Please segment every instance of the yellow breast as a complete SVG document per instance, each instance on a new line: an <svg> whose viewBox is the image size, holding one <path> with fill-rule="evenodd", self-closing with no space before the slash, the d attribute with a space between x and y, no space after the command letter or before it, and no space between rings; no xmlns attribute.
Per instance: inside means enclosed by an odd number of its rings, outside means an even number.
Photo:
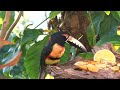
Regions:
<svg viewBox="0 0 120 90"><path fill-rule="evenodd" d="M63 47L59 45L57 43L55 44L54 45L51 52L48 56L45 61L45 63L50 65L59 63L60 59L52 60L48 57L57 58L59 58L63 55L65 51L65 47Z"/></svg>
<svg viewBox="0 0 120 90"><path fill-rule="evenodd" d="M48 58L46 58L45 63L49 65L58 64L60 60L61 59L55 60L51 60Z"/></svg>
<svg viewBox="0 0 120 90"><path fill-rule="evenodd" d="M54 47L53 45L52 52L48 55L55 58L59 58L64 54L65 50L65 48L61 46L56 43L55 45L54 43Z"/></svg>

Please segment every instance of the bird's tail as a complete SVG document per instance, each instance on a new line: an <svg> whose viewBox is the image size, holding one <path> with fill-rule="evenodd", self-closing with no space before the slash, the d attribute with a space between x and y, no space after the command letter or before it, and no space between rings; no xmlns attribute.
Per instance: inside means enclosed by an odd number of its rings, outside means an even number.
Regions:
<svg viewBox="0 0 120 90"><path fill-rule="evenodd" d="M46 69L45 71L46 67L44 60L44 57L41 57L40 62L40 66L39 71L40 69L38 79L45 79L46 73ZM42 56L43 56L43 55L42 54Z"/></svg>
<svg viewBox="0 0 120 90"><path fill-rule="evenodd" d="M46 74L45 67L46 66L41 66L39 74L39 77L37 78L41 79L45 79Z"/></svg>

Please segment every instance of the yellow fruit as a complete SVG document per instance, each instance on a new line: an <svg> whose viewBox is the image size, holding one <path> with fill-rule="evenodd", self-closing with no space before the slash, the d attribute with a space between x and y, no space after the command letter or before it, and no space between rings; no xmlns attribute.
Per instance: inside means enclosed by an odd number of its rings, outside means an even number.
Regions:
<svg viewBox="0 0 120 90"><path fill-rule="evenodd" d="M96 65L99 69L104 68L106 68L106 64L96 64Z"/></svg>
<svg viewBox="0 0 120 90"><path fill-rule="evenodd" d="M45 78L46 79L54 79L54 77L49 74L47 74Z"/></svg>
<svg viewBox="0 0 120 90"><path fill-rule="evenodd" d="M96 66L91 64L88 64L87 67L89 71L94 72L98 72L99 70L100 69Z"/></svg>
<svg viewBox="0 0 120 90"><path fill-rule="evenodd" d="M76 67L77 68L84 70L87 70L87 64L86 66L87 62L79 61L74 64Z"/></svg>
<svg viewBox="0 0 120 90"><path fill-rule="evenodd" d="M100 64L100 62L96 61L95 61L91 60L93 61L88 61L90 65L91 64L96 65L96 64Z"/></svg>
<svg viewBox="0 0 120 90"><path fill-rule="evenodd" d="M79 61L74 64L76 66L84 65L88 64L88 62Z"/></svg>
<svg viewBox="0 0 120 90"><path fill-rule="evenodd" d="M119 71L119 66L115 66L110 68L113 70L114 71Z"/></svg>
<svg viewBox="0 0 120 90"><path fill-rule="evenodd" d="M87 65L83 65L79 66L79 68L83 70L87 70Z"/></svg>
<svg viewBox="0 0 120 90"><path fill-rule="evenodd" d="M117 30L117 35L120 35L120 30Z"/></svg>
<svg viewBox="0 0 120 90"><path fill-rule="evenodd" d="M113 46L114 50L117 51L120 47L120 46Z"/></svg>
<svg viewBox="0 0 120 90"><path fill-rule="evenodd" d="M95 53L94 57L94 61L99 61L112 62L110 63L116 62L116 60L115 56L110 50L104 49L102 50L100 50Z"/></svg>
<svg viewBox="0 0 120 90"><path fill-rule="evenodd" d="M116 65L120 67L120 63L119 63Z"/></svg>

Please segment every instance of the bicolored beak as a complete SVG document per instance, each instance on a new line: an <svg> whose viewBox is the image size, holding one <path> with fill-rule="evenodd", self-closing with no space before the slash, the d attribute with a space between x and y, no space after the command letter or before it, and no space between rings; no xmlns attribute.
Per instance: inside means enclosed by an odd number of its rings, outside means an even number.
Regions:
<svg viewBox="0 0 120 90"><path fill-rule="evenodd" d="M75 48L80 48L81 49L85 52L87 52L87 50L83 44L79 41L73 37L72 36L68 36L66 42L67 42L71 45L77 47Z"/></svg>

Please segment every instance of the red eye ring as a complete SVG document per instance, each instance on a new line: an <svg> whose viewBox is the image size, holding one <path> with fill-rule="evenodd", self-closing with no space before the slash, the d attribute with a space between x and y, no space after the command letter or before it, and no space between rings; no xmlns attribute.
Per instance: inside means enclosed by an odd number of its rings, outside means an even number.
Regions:
<svg viewBox="0 0 120 90"><path fill-rule="evenodd" d="M62 34L63 37L64 35L67 39L69 36L68 34Z"/></svg>

